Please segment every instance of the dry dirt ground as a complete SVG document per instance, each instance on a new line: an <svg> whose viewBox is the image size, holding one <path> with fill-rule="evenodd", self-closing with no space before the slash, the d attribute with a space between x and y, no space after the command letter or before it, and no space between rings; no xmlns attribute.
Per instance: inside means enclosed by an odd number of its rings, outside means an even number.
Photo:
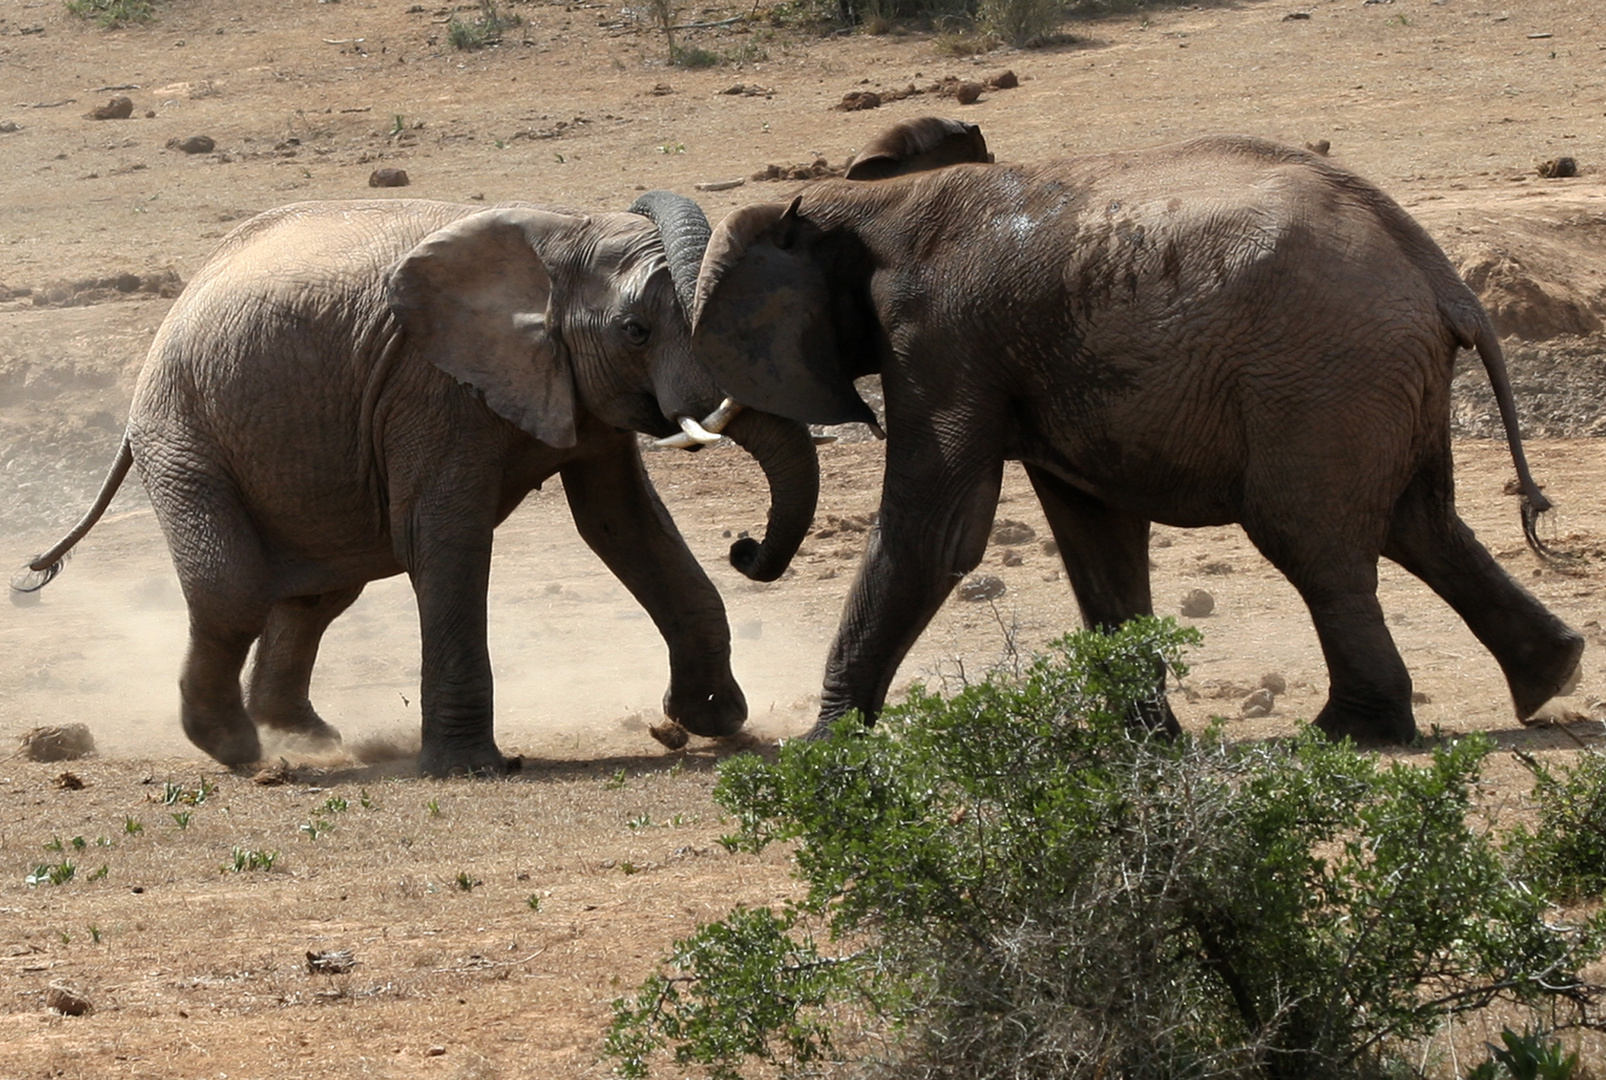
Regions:
<svg viewBox="0 0 1606 1080"><path fill-rule="evenodd" d="M1606 383L1606 31L1595 0L1284 0L1154 9L1065 25L1073 41L956 59L927 31L816 37L763 8L683 8L682 23L748 20L679 37L727 58L711 70L671 69L642 9L608 3L521 3L500 47L469 53L446 46L447 8L405 2L164 0L152 25L109 31L69 16L59 0L2 0L0 26L0 549L14 564L48 544L82 511L115 447L135 371L172 295L234 221L289 200L367 197L373 168L403 167L413 182L393 195L622 209L645 187L695 194L713 216L790 190L776 181L697 191L778 165L836 164L889 121L936 111L977 121L1002 161L1139 145L1228 130L1315 144L1390 190L1434 232L1496 312L1508 341L1536 472L1559 503L1549 536L1577 558L1546 567L1522 547L1506 457L1477 368L1457 380L1458 480L1464 515L1507 567L1592 640L1582 684L1551 728L1515 725L1494 664L1441 602L1399 570L1385 566L1382 599L1417 685L1423 729L1491 731L1502 747L1560 756L1599 737L1606 675L1601 619L1605 556ZM647 737L665 674L664 649L647 619L577 538L555 485L531 497L500 533L491 597L501 744L526 756L525 773L510 783L423 782L410 774L419 643L406 584L378 582L328 636L314 697L365 759L299 763L288 783L265 787L198 758L178 733L175 702L184 611L152 516L134 484L34 607L0 607L0 736L71 720L90 724L101 754L66 766L0 761L0 1077L552 1077L605 1075L598 1053L609 999L635 985L671 940L738 902L767 904L791 889L783 859L728 856L709 792L721 745L667 754ZM735 450L649 456L660 491L726 597L753 719L745 746L763 746L810 724L824 655L879 492L879 446L858 440L825 448L821 514L791 577L755 587L724 566L728 535L763 523L757 470ZM1189 725L1238 714L1240 698L1273 671L1290 685L1269 718L1231 720L1245 737L1289 731L1317 708L1326 676L1298 598L1235 529L1160 530L1153 545L1156 603L1167 614L1195 587L1217 602L1176 707ZM947 604L899 675L949 687L1027 652L1077 623L1058 562L1035 540L992 547L982 568L1008 587L995 602ZM859 113L831 109L843 96L1008 70L1022 83L969 106L922 94ZM1497 812L1521 813L1524 772L1497 754L1486 796ZM1021 473L1011 470L999 516L1047 533ZM51 982L75 985L95 1006L87 1017L57 1016L44 1003ZM307 952L352 952L349 974L310 974ZM36 867L73 863L76 876L61 885L25 883ZM128 120L85 119L116 92L133 100ZM271 870L233 871L234 850L278 853ZM1536 164L1572 156L1581 176L1541 180ZM213 152L187 155L167 143L200 134Z"/></svg>

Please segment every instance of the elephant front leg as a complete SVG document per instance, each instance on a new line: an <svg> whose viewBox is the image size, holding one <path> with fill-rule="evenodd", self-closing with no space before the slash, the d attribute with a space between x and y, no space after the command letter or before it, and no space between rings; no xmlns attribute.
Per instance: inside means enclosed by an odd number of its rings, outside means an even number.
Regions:
<svg viewBox="0 0 1606 1080"><path fill-rule="evenodd" d="M334 619L352 605L362 592L362 586L321 595L290 598L274 604L257 645L249 686L248 711L257 725L290 735L319 746L336 746L342 741L339 732L317 715L309 699L310 682L322 636Z"/></svg>
<svg viewBox="0 0 1606 1080"><path fill-rule="evenodd" d="M602 452L565 465L560 472L575 523L583 539L646 609L668 645L672 678L663 700L663 712L693 733L707 737L729 736L739 730L747 717L746 700L730 669L730 635L725 609L718 592L688 548L649 481L632 436L621 436Z"/></svg>
<svg viewBox="0 0 1606 1080"><path fill-rule="evenodd" d="M1150 521L1115 509L1035 465L1024 466L1044 511L1077 599L1086 628L1112 632L1133 617L1153 615L1148 556ZM1165 696L1166 669L1163 660L1157 658L1155 690L1151 698L1139 707L1136 720L1151 729L1174 735L1182 731Z"/></svg>
<svg viewBox="0 0 1606 1080"><path fill-rule="evenodd" d="M959 580L981 562L1000 494L1003 456L981 449L924 447L906 435L902 444L890 444L880 515L849 596L827 663L820 716L811 735L819 738L836 720L856 709L871 724L884 703L898 666Z"/></svg>
<svg viewBox="0 0 1606 1080"><path fill-rule="evenodd" d="M408 570L415 591L420 621L422 660L420 699L422 714L422 743L419 761L420 772L429 776L504 774L511 765L495 745L493 726L493 681L487 643L487 595L491 554L491 523L476 521L478 513L460 510L432 516L433 529L413 528L414 541L398 554Z"/></svg>

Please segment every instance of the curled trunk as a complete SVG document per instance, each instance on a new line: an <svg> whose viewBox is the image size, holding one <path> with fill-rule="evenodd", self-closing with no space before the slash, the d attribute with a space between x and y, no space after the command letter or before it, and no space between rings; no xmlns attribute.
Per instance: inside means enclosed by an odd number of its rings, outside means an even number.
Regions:
<svg viewBox="0 0 1606 1080"><path fill-rule="evenodd" d="M819 493L819 471L817 454L807 425L747 408L732 419L723 432L757 460L770 487L770 509L763 541L747 537L736 540L730 551L730 562L740 573L755 581L774 581L784 572L807 534L813 518Z"/></svg>

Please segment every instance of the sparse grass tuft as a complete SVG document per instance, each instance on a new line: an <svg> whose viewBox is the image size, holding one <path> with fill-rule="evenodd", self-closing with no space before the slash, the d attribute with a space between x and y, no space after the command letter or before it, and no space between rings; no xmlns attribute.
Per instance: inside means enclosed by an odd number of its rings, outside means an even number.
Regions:
<svg viewBox="0 0 1606 1080"><path fill-rule="evenodd" d="M271 871L279 855L279 851L264 851L244 848L236 846L232 848L230 862L224 865L223 870L227 872L239 873L258 870Z"/></svg>
<svg viewBox="0 0 1606 1080"><path fill-rule="evenodd" d="M68 12L83 19L92 19L104 28L115 28L149 22L155 17L155 7L151 0L65 0Z"/></svg>
<svg viewBox="0 0 1606 1080"><path fill-rule="evenodd" d="M481 11L477 18L470 20L463 20L454 16L448 23L448 41L454 49L472 51L501 43L503 31L520 25L523 19L515 14L503 13L493 0L481 0Z"/></svg>

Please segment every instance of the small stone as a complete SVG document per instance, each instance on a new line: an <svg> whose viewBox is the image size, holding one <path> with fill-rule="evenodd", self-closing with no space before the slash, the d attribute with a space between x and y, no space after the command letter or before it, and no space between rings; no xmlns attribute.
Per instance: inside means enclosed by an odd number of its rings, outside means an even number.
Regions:
<svg viewBox="0 0 1606 1080"><path fill-rule="evenodd" d="M1049 556L1057 556L1060 552L1056 541L1050 539L1041 542L1041 550L1044 555Z"/></svg>
<svg viewBox="0 0 1606 1080"><path fill-rule="evenodd" d="M990 538L990 543L1000 545L1014 545L1027 543L1035 539L1036 533L1032 527L1022 522L1006 519L996 523Z"/></svg>
<svg viewBox="0 0 1606 1080"><path fill-rule="evenodd" d="M1430 704L1432 700L1429 694L1425 692L1417 690L1413 690L1411 697L1412 704Z"/></svg>
<svg viewBox="0 0 1606 1080"><path fill-rule="evenodd" d="M82 790L86 786L84 781L75 774L69 771L64 771L55 778L54 784L60 790Z"/></svg>
<svg viewBox="0 0 1606 1080"><path fill-rule="evenodd" d="M1183 596L1180 605L1180 612L1183 616L1196 618L1209 616L1213 612L1215 605L1214 597L1208 592L1202 589L1193 589Z"/></svg>
<svg viewBox="0 0 1606 1080"><path fill-rule="evenodd" d="M653 725L648 729L650 736L671 751L682 749L688 742L689 734L685 728L676 721L671 719L667 719L661 723Z"/></svg>
<svg viewBox="0 0 1606 1080"><path fill-rule="evenodd" d="M995 89L1002 90L1016 88L1019 84L1018 76L1011 70L1006 70L994 76L987 80L987 85Z"/></svg>
<svg viewBox="0 0 1606 1080"><path fill-rule="evenodd" d="M133 103L127 96L118 94L112 97L106 104L99 106L84 114L85 118L93 120L113 120L130 118L133 112Z"/></svg>
<svg viewBox="0 0 1606 1080"><path fill-rule="evenodd" d="M958 104L965 105L975 103L980 97L984 88L980 83L969 81L963 81L958 84L953 93Z"/></svg>
<svg viewBox="0 0 1606 1080"><path fill-rule="evenodd" d="M1268 689L1263 687L1254 691L1245 698L1241 704L1240 709L1241 715L1247 718L1263 717L1271 714L1274 701L1274 694Z"/></svg>
<svg viewBox="0 0 1606 1080"><path fill-rule="evenodd" d="M845 95L836 109L840 111L860 111L877 108L882 104L881 95L871 91L851 91Z"/></svg>
<svg viewBox="0 0 1606 1080"><path fill-rule="evenodd" d="M251 777L252 783L262 786L280 786L296 782L297 776L284 758L280 758L276 764L260 770Z"/></svg>
<svg viewBox="0 0 1606 1080"><path fill-rule="evenodd" d="M443 1056L446 1052L446 1047L439 1045L431 1045L426 1051L426 1056L432 1057L439 1056Z"/></svg>
<svg viewBox="0 0 1606 1080"><path fill-rule="evenodd" d="M96 750L94 739L87 725L80 723L58 726L43 726L34 728L20 736L18 753L26 759L38 762L48 762L73 760L94 754Z"/></svg>
<svg viewBox="0 0 1606 1080"><path fill-rule="evenodd" d="M401 187L410 185L410 179L405 170L392 167L382 167L373 171L369 177L368 186L377 188L384 187Z"/></svg>
<svg viewBox="0 0 1606 1080"><path fill-rule="evenodd" d="M306 954L306 963L308 974L321 974L328 975L349 973L357 964L352 952L348 950L324 950L315 952L310 950Z"/></svg>
<svg viewBox="0 0 1606 1080"><path fill-rule="evenodd" d="M961 599L971 602L989 601L1003 596L1007 590L1004 580L994 575L986 574L976 574L966 579L959 587L958 592Z"/></svg>
<svg viewBox="0 0 1606 1080"><path fill-rule="evenodd" d="M1324 139L1313 142L1308 142L1304 144L1307 150L1320 156L1325 157L1329 155L1331 148L1330 140Z"/></svg>
<svg viewBox="0 0 1606 1080"><path fill-rule="evenodd" d="M1002 565L1009 567L1020 566L1023 562L1023 558L1019 551L1012 548L1007 548L1003 553L1001 557Z"/></svg>
<svg viewBox="0 0 1606 1080"><path fill-rule="evenodd" d="M89 999L74 989L62 983L53 982L46 988L45 1003L48 1008L64 1016L78 1017L86 1015L93 1011L93 1006Z"/></svg>
<svg viewBox="0 0 1606 1080"><path fill-rule="evenodd" d="M174 137L166 143L167 148L175 149L187 154L203 154L212 152L215 148L215 142L211 137L204 135L193 135L182 139Z"/></svg>
<svg viewBox="0 0 1606 1080"><path fill-rule="evenodd" d="M1285 677L1279 673L1272 672L1263 675L1260 680L1259 686L1274 695L1281 696L1287 692L1287 683Z"/></svg>
<svg viewBox="0 0 1606 1080"><path fill-rule="evenodd" d="M10 120L0 121L0 133L12 133L20 130L18 124L14 121Z"/></svg>
<svg viewBox="0 0 1606 1080"><path fill-rule="evenodd" d="M1543 162L1538 165L1536 170L1539 177L1544 178L1569 178L1578 176L1578 168L1576 160L1571 157L1565 156Z"/></svg>

